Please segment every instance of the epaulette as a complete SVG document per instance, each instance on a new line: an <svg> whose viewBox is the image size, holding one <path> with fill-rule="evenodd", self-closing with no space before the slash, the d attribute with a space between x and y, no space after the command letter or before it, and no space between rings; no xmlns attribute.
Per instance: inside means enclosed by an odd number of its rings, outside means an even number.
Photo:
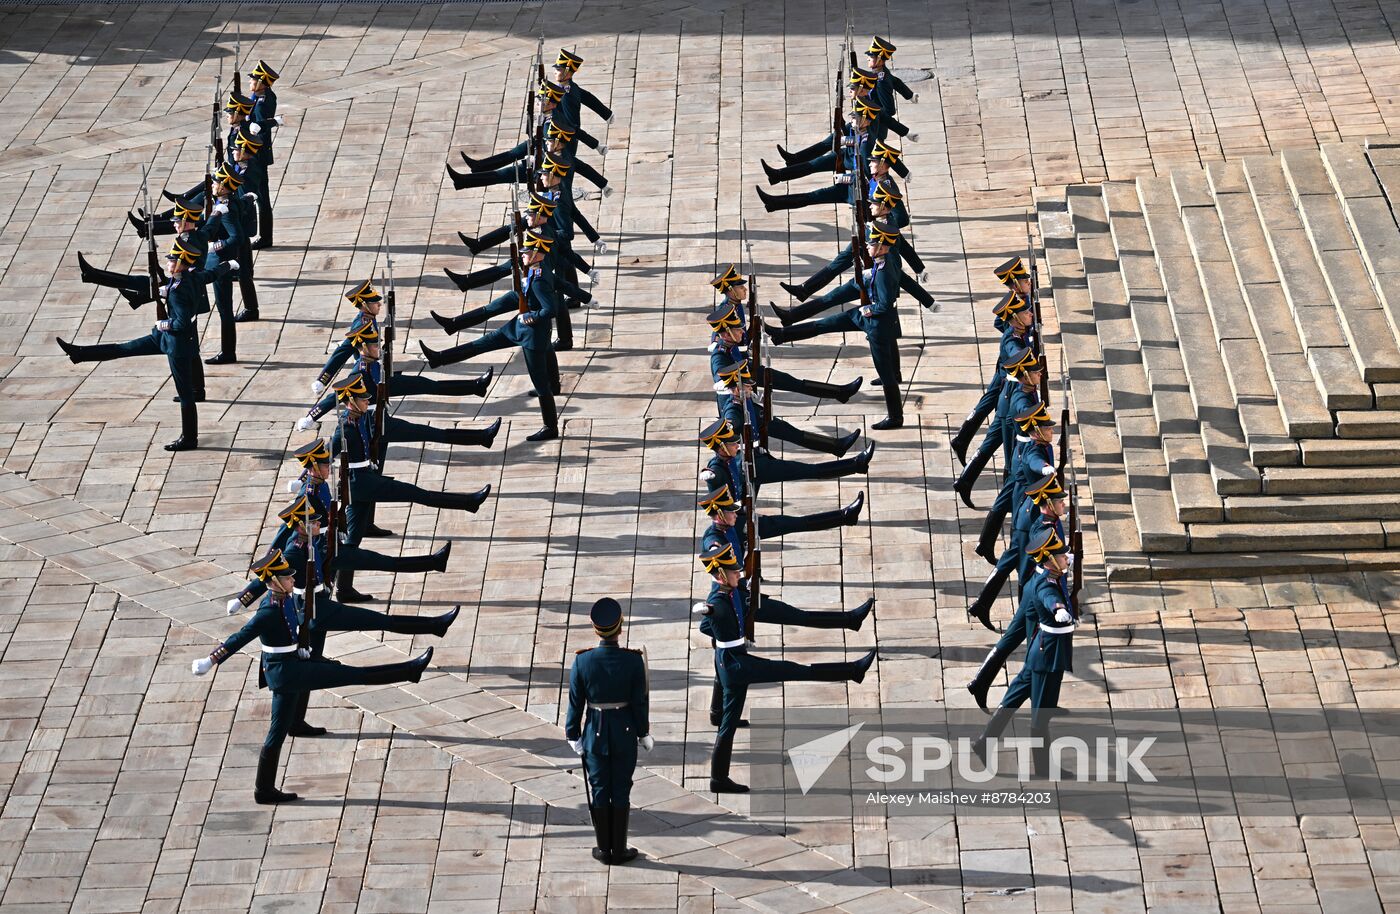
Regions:
<svg viewBox="0 0 1400 914"><path fill-rule="evenodd" d="M592 650L594 648L590 647L576 650L576 655L580 655L587 652Z"/></svg>
<svg viewBox="0 0 1400 914"><path fill-rule="evenodd" d="M640 655L644 653L641 649L627 648L623 648L623 650L634 653Z"/></svg>

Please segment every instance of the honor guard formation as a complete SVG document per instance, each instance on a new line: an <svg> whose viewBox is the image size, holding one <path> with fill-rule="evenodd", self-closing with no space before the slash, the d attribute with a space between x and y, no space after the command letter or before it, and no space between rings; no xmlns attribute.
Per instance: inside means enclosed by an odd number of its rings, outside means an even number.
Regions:
<svg viewBox="0 0 1400 914"><path fill-rule="evenodd" d="M866 493L841 508L796 516L762 512L757 499L764 484L868 475L877 447L857 430L828 434L799 427L774 415L773 391L846 403L861 389L862 377L840 384L803 379L774 366L773 346L851 330L864 332L887 410L874 431L902 428L899 297L906 292L927 309L938 306L915 277L924 270L913 242L908 201L898 182L910 174L892 137L916 138L896 117L898 100L916 97L889 67L897 47L884 37L872 38L861 67L849 34L837 64L831 134L796 153L779 146L783 167L761 163L770 184L829 174L831 182L808 192L757 195L768 211L837 203L849 242L809 280L780 284L796 301L767 324L759 313L754 263L721 265L710 283L719 298L706 317L716 418L700 431L698 445L709 450L696 500L707 521L697 559L710 580L706 598L694 606L699 631L712 642L715 673L708 714L715 733L707 786L715 793L746 793L731 768L749 686L794 681L861 682L878 659L874 647L847 661L803 664L760 654L758 623L860 632L876 606L873 596L854 608L800 609L763 591L762 541L859 524ZM429 442L491 448L502 423L476 429L439 428L394 417L394 401L405 396L485 397L493 374L446 381L394 369L396 298L392 258L385 250L380 291L369 278L344 294L355 315L311 385L309 403L294 430L311 437L294 446L290 498L250 568L249 584L226 604L229 615L253 611L246 624L191 666L201 676L255 640L261 653L258 683L272 691L270 722L257 767L254 796L261 805L297 800L276 785L285 738L326 734L306 719L311 690L419 680L432 659L432 648L407 662L359 668L324 657L330 632L371 631L444 636L459 614L395 616L354 605L374 598L355 589L355 571L444 572L453 544L423 555L393 556L364 547L364 539L394 535L374 522L381 501L476 512L490 495L489 484L469 494L430 491L391 476L385 466L389 442ZM1028 699L1043 730L1071 662L1082 554L1067 447L1055 452L1033 250L995 270L1006 291L992 312L1001 340L996 374L952 442L964 470L952 486L970 508L978 475L999 456L1003 482L980 533L977 554L996 566L967 613L993 632L992 609L1014 570L1020 603L967 689L985 711L991 686L1016 648L1025 642L1028 654L975 747L980 753ZM571 312L589 305L595 271L573 244L577 231L600 252L606 248L580 208L576 174L607 196L608 180L579 154L580 144L605 155L608 148L582 126L584 108L608 125L614 117L607 105L574 81L584 58L561 49L547 74L540 42L522 103L522 140L512 148L446 168L457 190L506 184L512 191L501 223L460 238L474 257L503 245L509 252L499 264L446 275L464 292L509 283L502 293L459 315L430 315L449 337L473 329L472 338L440 347L418 343L429 368L516 346L521 349L542 420L529 442L559 437L560 353L576 345ZM259 319L253 251L272 246L273 218L268 174L277 127L275 69L259 61L244 95L240 74L217 88L204 177L157 213L147 201L129 220L146 243L147 270L133 275L96 268L78 255L83 281L118 289L134 309L152 301L157 320L150 335L122 344L60 345L74 363L164 353L183 417L181 434L166 450L190 450L199 444L197 405L204 397L204 366L237 362L236 324ZM598 646L577 652L570 673L565 736L582 763L597 860L612 866L637 856L627 845L630 794L638 750L652 749L645 652L624 647L624 608L606 597L590 609ZM201 361L197 318L216 309L220 319L219 353ZM806 459L771 454L773 440L816 454ZM155 239L172 235L162 270ZM970 460L966 452L988 417L991 423ZM1010 546L997 552L1009 516ZM820 295L842 273L851 278ZM243 307L233 309L235 279Z"/></svg>

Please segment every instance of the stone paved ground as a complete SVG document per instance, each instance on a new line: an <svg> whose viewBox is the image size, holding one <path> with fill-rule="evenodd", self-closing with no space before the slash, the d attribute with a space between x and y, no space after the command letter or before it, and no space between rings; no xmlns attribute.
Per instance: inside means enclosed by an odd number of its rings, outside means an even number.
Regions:
<svg viewBox="0 0 1400 914"><path fill-rule="evenodd" d="M6 911L663 909L1122 911L1378 911L1400 900L1400 836L1391 817L1057 819L916 817L796 824L781 836L700 794L708 741L709 649L690 629L688 605L704 586L693 565L695 430L710 413L701 324L713 262L737 257L744 224L765 289L826 259L839 243L831 211L764 215L749 188L775 142L808 142L825 130L829 73L844 19L837 4L655 1L648 3L10 7L0 10L0 393L0 903ZM879 597L874 626L845 638L767 634L766 647L806 661L883 647L878 671L863 686L757 690L755 705L968 706L962 686L987 640L963 620L967 591L985 572L965 541L980 521L949 496L947 426L971 405L994 352L981 315L997 294L988 267L1021 248L1032 187L1139 174L1270 149L1400 131L1396 9L1364 0L931 2L860 5L859 35L878 30L900 44L899 66L934 73L900 114L921 136L907 148L917 237L943 310L905 317L909 426L884 436L871 479L775 486L770 498L800 511L835 507L866 487L869 523L772 549L766 564L785 598L812 607ZM398 507L380 512L406 551L456 541L449 575L363 578L395 613L465 609L422 685L318 696L315 715L335 736L292 743L286 781L309 800L273 811L250 803L251 767L268 708L245 656L196 681L187 664L232 627L220 606L282 501L293 422L328 343L349 318L339 293L377 267L387 225L407 346L443 340L426 311L461 309L464 299L439 272L469 265L454 232L499 224L505 194L451 191L443 160L513 143L526 60L538 33L575 43L588 61L580 79L617 109L604 166L616 194L583 206L611 244L581 349L564 356L566 437L545 447L522 441L534 427L519 359L497 359L498 378L487 401L407 403L401 414L439 423L508 420L502 446L488 452L396 445L392 471L431 487L497 487L477 516ZM210 371L203 450L173 458L160 449L178 422L161 360L73 368L57 354L53 337L117 341L146 332L150 319L77 282L75 253L123 266L138 258L122 213L138 203L140 165L181 188L202 172L209 88L230 58L237 21L245 55L280 65L285 126L277 148L278 247L257 260L265 321L244 329L240 365ZM1359 576L1113 586L1090 579L1092 613L1065 701L1079 707L1395 706L1395 577ZM651 652L658 747L637 787L636 841L649 861L604 873L586 857L591 835L557 726L567 658L588 642L584 614L599 594L630 595L630 639ZM842 380L870 369L856 339L781 349L777 361L801 375ZM781 401L783 415L813 426L863 427L882 410L874 394L842 407ZM334 643L340 655L400 657L422 645L358 635Z"/></svg>

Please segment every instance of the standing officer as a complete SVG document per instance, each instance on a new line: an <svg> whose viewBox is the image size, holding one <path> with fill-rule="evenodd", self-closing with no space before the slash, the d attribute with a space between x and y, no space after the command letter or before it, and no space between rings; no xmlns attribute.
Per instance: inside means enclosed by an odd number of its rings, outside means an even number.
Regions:
<svg viewBox="0 0 1400 914"><path fill-rule="evenodd" d="M596 647L579 650L571 670L565 734L571 748L582 757L589 811L597 840L592 857L608 865L626 864L637 856L636 850L627 846L630 795L639 746L649 752L655 744L649 733L649 700L646 662L642 651L619 646L623 625L623 611L618 601L603 597L592 606L589 617L600 642Z"/></svg>
<svg viewBox="0 0 1400 914"><path fill-rule="evenodd" d="M149 335L120 344L75 345L58 338L57 343L73 363L109 360L162 353L166 355L181 407L181 436L164 446L167 451L192 450L198 448L198 420L196 403L204 398L204 389L196 389L196 371L193 363L198 360L198 341L194 316L206 308L203 286L224 279L237 270L239 265L236 260L228 260L202 271L193 265L204 260L208 248L203 239L193 235L177 237L166 259L169 267L170 281L165 290L168 310L167 319L157 322Z"/></svg>
<svg viewBox="0 0 1400 914"><path fill-rule="evenodd" d="M206 271L214 269L219 263L235 260L239 251L248 242L244 229L243 205L238 190L242 182L234 167L224 163L213 174L213 191L217 199L211 209L210 242L205 264ZM215 304L220 320L221 344L219 353L204 362L211 365L237 363L235 313L233 309L233 277L225 273L217 275L213 283Z"/></svg>
<svg viewBox="0 0 1400 914"><path fill-rule="evenodd" d="M310 624L301 601L293 594L294 580L290 565L281 552L274 549L253 564L252 572L267 583L268 591L254 617L207 656L191 662L193 675L202 676L256 639L261 642L262 652L259 668L259 686L270 688L273 694L269 729L259 755L254 797L257 804L276 804L298 800L298 796L275 787L281 751L305 692L354 685L374 685L419 681L434 654L431 646L421 656L406 662L357 668L332 660L312 659L309 644Z"/></svg>

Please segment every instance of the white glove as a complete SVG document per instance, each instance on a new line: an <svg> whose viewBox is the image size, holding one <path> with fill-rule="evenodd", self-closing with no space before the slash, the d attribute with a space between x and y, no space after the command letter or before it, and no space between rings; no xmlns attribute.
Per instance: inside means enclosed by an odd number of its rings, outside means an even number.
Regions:
<svg viewBox="0 0 1400 914"><path fill-rule="evenodd" d="M1043 476L1047 476L1055 474L1055 469L1050 466L1046 466L1039 472Z"/></svg>
<svg viewBox="0 0 1400 914"><path fill-rule="evenodd" d="M191 665L192 673L197 676L201 676L206 674L213 668L214 664L211 658L207 657L202 657L193 661Z"/></svg>
<svg viewBox="0 0 1400 914"><path fill-rule="evenodd" d="M223 202L219 202L214 204L211 208L211 212L216 215L220 215L228 213L229 209L227 204Z"/></svg>
<svg viewBox="0 0 1400 914"><path fill-rule="evenodd" d="M598 253L606 253L608 250L608 244L604 241L600 240L594 243L594 250Z"/></svg>
<svg viewBox="0 0 1400 914"><path fill-rule="evenodd" d="M302 431L308 431L316 427L319 423L312 416L307 415L300 418L296 423L297 430Z"/></svg>
<svg viewBox="0 0 1400 914"><path fill-rule="evenodd" d="M261 239L260 235L253 235L249 240L251 245L256 245L260 243ZM249 194L248 196L256 200L256 194Z"/></svg>
<svg viewBox="0 0 1400 914"><path fill-rule="evenodd" d="M748 649L756 647L756 643L753 639L745 638L744 643L745 648Z"/></svg>
<svg viewBox="0 0 1400 914"><path fill-rule="evenodd" d="M597 284L599 280L600 275L598 270L594 269L589 272L588 277L590 285Z"/></svg>
<svg viewBox="0 0 1400 914"><path fill-rule="evenodd" d="M605 120L605 124L610 125L614 122L615 114L610 114L610 116Z"/></svg>
<svg viewBox="0 0 1400 914"><path fill-rule="evenodd" d="M230 615L236 614L243 608L243 604L239 598L236 597L229 600L226 605L226 613Z"/></svg>
<svg viewBox="0 0 1400 914"><path fill-rule="evenodd" d="M639 739L639 747L644 751L649 752L654 748L655 742L653 737L649 734Z"/></svg>
<svg viewBox="0 0 1400 914"><path fill-rule="evenodd" d="M919 93L915 93L911 99L909 100L911 104L916 104L919 100Z"/></svg>
<svg viewBox="0 0 1400 914"><path fill-rule="evenodd" d="M905 136L905 140L910 143L917 143L919 138L919 134L915 132L911 132Z"/></svg>
<svg viewBox="0 0 1400 914"><path fill-rule="evenodd" d="M581 740L569 740L568 744L573 752L581 757L584 753L584 752Z"/></svg>
<svg viewBox="0 0 1400 914"><path fill-rule="evenodd" d="M258 123L254 122L249 124L249 133L255 136L259 135L262 131L262 127Z"/></svg>
<svg viewBox="0 0 1400 914"><path fill-rule="evenodd" d="M169 332L171 324L169 320L159 320L156 324L157 329L163 332Z"/></svg>
<svg viewBox="0 0 1400 914"><path fill-rule="evenodd" d="M230 268L231 271L237 271L240 266L238 260L230 260L226 263Z"/></svg>
<svg viewBox="0 0 1400 914"><path fill-rule="evenodd" d="M708 615L713 611L707 602L696 602L692 607L693 612L703 615Z"/></svg>
<svg viewBox="0 0 1400 914"><path fill-rule="evenodd" d="M711 482L715 477L715 473L707 468L701 470L699 475L701 479L707 482Z"/></svg>
<svg viewBox="0 0 1400 914"><path fill-rule="evenodd" d="M319 398L326 388L325 384L319 380L315 380L313 383L313 396Z"/></svg>
<svg viewBox="0 0 1400 914"><path fill-rule="evenodd" d="M295 494L300 491L301 483L300 479L291 479L287 485L288 492Z"/></svg>
<svg viewBox="0 0 1400 914"><path fill-rule="evenodd" d="M928 282L928 272L925 268L918 276L918 281L921 285Z"/></svg>
<svg viewBox="0 0 1400 914"><path fill-rule="evenodd" d="M284 123L284 117L279 114L273 117L272 119L276 126L281 127Z"/></svg>
<svg viewBox="0 0 1400 914"><path fill-rule="evenodd" d="M1070 612L1065 608L1061 608L1056 610L1054 617L1055 621L1061 624L1068 624L1072 622L1073 618Z"/></svg>
<svg viewBox="0 0 1400 914"><path fill-rule="evenodd" d="M600 144L596 150L600 156L606 156L609 147L605 144Z"/></svg>
<svg viewBox="0 0 1400 914"><path fill-rule="evenodd" d="M309 659L311 655L311 651L309 647L299 647L296 651L297 656L301 659Z"/></svg>

